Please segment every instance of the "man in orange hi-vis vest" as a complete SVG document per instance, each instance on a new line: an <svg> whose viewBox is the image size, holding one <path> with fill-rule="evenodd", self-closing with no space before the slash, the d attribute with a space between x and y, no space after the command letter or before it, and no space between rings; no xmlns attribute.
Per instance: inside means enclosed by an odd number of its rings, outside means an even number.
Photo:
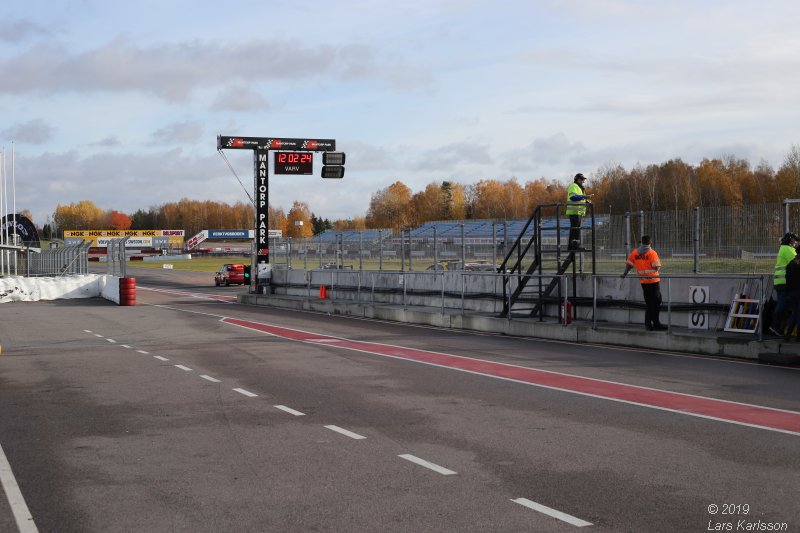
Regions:
<svg viewBox="0 0 800 533"><path fill-rule="evenodd" d="M658 254L652 247L652 239L646 235L641 238L642 245L631 252L626 261L626 268L621 277L625 277L631 269L635 268L638 272L646 306L645 317L645 325L648 330L664 331L668 328L661 324L659 318L660 307L662 300L660 285L659 271L661 264Z"/></svg>

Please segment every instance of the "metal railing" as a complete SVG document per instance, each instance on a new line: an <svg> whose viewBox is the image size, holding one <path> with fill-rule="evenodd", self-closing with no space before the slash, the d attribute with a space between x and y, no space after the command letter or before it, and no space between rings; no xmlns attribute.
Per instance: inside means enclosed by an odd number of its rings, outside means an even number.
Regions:
<svg viewBox="0 0 800 533"><path fill-rule="evenodd" d="M36 252L29 248L24 252L25 266L24 271L26 276L58 276L88 273L88 251L92 242L85 242L81 244L54 247Z"/></svg>

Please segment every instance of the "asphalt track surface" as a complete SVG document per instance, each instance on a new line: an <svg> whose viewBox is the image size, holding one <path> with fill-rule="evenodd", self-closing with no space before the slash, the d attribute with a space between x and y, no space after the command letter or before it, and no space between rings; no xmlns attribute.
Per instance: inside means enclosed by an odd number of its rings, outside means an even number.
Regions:
<svg viewBox="0 0 800 533"><path fill-rule="evenodd" d="M4 304L0 309L0 531L106 532L111 531L400 531L659 531L760 530L785 524L787 531L800 531L800 370L694 356L514 338L232 304L241 287L213 287L213 274L137 269L137 307L120 307L100 299Z"/></svg>

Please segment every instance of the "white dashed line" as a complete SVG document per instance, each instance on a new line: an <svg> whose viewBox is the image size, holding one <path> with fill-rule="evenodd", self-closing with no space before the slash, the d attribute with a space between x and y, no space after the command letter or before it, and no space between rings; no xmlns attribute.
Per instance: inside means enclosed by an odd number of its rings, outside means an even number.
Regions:
<svg viewBox="0 0 800 533"><path fill-rule="evenodd" d="M432 470L443 475L454 475L458 472L453 471L412 455L408 454L403 454L398 456L399 457L424 467Z"/></svg>
<svg viewBox="0 0 800 533"><path fill-rule="evenodd" d="M106 340L111 343L115 343L118 342L113 339L107 338Z"/></svg>
<svg viewBox="0 0 800 533"><path fill-rule="evenodd" d="M185 371L192 371L192 369L183 365L177 364L176 363L175 367Z"/></svg>
<svg viewBox="0 0 800 533"><path fill-rule="evenodd" d="M97 334L95 333L94 335L99 338L103 338L103 335Z"/></svg>
<svg viewBox="0 0 800 533"><path fill-rule="evenodd" d="M512 499L512 501L536 511L568 523L574 526L581 527L591 526L593 524L575 517L524 498L519 498L517 499Z"/></svg>
<svg viewBox="0 0 800 533"><path fill-rule="evenodd" d="M240 388L234 388L233 390L239 393L249 397L257 397L258 395L256 394Z"/></svg>
<svg viewBox="0 0 800 533"><path fill-rule="evenodd" d="M366 439L366 437L350 431L334 425L327 425L323 427L331 430L356 440Z"/></svg>
<svg viewBox="0 0 800 533"><path fill-rule="evenodd" d="M142 350L136 350L138 353L147 355L148 353L149 355L149 352Z"/></svg>
<svg viewBox="0 0 800 533"><path fill-rule="evenodd" d="M131 349L131 346L123 344L121 345L120 346L127 349Z"/></svg>
<svg viewBox="0 0 800 533"><path fill-rule="evenodd" d="M89 334L92 334L93 332L89 330L82 330L85 332Z"/></svg>
<svg viewBox="0 0 800 533"><path fill-rule="evenodd" d="M10 465L1 446L0 447L0 485L4 490L10 507L20 533L37 533L38 531L11 469Z"/></svg>
<svg viewBox="0 0 800 533"><path fill-rule="evenodd" d="M160 356L155 355L157 356L152 356L155 358L162 361L168 361L170 360L164 357Z"/></svg>
<svg viewBox="0 0 800 533"><path fill-rule="evenodd" d="M207 375L200 375L201 378L214 383L218 383L221 381L217 379Z"/></svg>
<svg viewBox="0 0 800 533"><path fill-rule="evenodd" d="M295 410L283 405L275 405L274 407L278 409L293 415L296 416L305 416L305 413Z"/></svg>

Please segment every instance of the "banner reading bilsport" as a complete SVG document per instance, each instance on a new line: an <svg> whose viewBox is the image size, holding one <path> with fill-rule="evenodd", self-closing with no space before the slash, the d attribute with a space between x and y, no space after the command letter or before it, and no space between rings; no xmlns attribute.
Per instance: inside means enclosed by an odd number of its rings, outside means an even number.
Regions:
<svg viewBox="0 0 800 533"><path fill-rule="evenodd" d="M184 230L64 230L64 236L65 244L80 244L85 241L92 241L91 247L105 248L111 239L129 237L126 243L127 247L178 248L182 249L184 245Z"/></svg>

